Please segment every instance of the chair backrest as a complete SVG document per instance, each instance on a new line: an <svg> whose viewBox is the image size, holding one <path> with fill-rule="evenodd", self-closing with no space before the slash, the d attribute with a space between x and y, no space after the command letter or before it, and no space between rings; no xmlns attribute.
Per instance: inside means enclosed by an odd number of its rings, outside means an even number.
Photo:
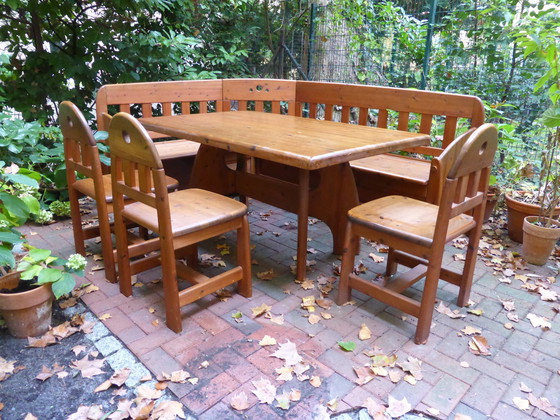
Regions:
<svg viewBox="0 0 560 420"><path fill-rule="evenodd" d="M490 168L494 160L498 142L497 128L492 124L483 124L469 135L457 139L441 156L434 158L441 169L441 176L445 178L439 205L451 204L450 217L467 212L478 206L485 200L490 176Z"/></svg>
<svg viewBox="0 0 560 420"><path fill-rule="evenodd" d="M158 204L165 203L167 206L167 190L166 179L163 165L152 140L148 133L140 123L128 113L119 112L112 119L110 124L108 141L111 153L111 172L114 198L117 208L122 208L123 198L126 197L143 203L159 210Z"/></svg>
<svg viewBox="0 0 560 420"><path fill-rule="evenodd" d="M68 181L69 185L75 182L76 178L75 171L85 176L93 179L96 186L99 184L100 188L104 188L101 181L102 171L98 148L92 132L80 110L71 101L63 101L59 107L59 123L63 135L65 159Z"/></svg>
<svg viewBox="0 0 560 420"><path fill-rule="evenodd" d="M297 81L296 102L299 108L297 115L302 115L303 106L307 105L309 118L316 118L319 107L324 108L324 119L331 120L340 114L340 122L350 122L362 125L374 125L381 128L389 128L390 120L396 120L396 129L430 134L435 120L443 122L442 148L423 146L410 149L407 151L433 156L437 156L455 140L459 123L463 120L470 127L478 127L484 123L484 108L480 99L474 96L462 95L442 92L422 91L410 89L319 82Z"/></svg>

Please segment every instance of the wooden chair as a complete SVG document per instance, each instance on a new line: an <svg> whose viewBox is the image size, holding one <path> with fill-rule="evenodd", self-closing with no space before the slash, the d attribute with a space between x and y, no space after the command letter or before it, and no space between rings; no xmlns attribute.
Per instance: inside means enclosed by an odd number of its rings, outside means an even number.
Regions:
<svg viewBox="0 0 560 420"><path fill-rule="evenodd" d="M387 196L358 206L349 211L337 303L341 305L350 299L353 288L418 318L415 340L417 344L426 343L429 334L439 278L460 287L457 305L465 306L469 298L483 220L483 216L491 165L497 148L497 131L494 125L485 124L474 131L459 137L433 162L441 183L429 186L437 190L431 196L436 198L431 203L401 196ZM398 263L413 268L381 285L365 280L352 273L355 253L358 249L361 236L390 246L386 271L387 276L394 276ZM465 233L469 239L463 272L441 267L445 244ZM420 303L401 293L422 278L426 278Z"/></svg>
<svg viewBox="0 0 560 420"><path fill-rule="evenodd" d="M115 221L120 289L123 294L130 296L132 292L130 259L143 253L154 246L160 249L159 258L162 266L166 321L169 328L176 332L182 331L180 308L208 294L239 281L239 290L242 295L250 297L252 292L247 208L244 204L224 196L198 189L190 189L169 193L165 187L165 174L161 160L147 131L129 114L120 112L114 116L109 129L109 141L112 163L111 173L115 204ZM237 230L238 266L214 277L210 278L194 270L197 260L197 243L233 230ZM154 232L158 237L146 243L140 251L130 249L126 243L126 222L133 222ZM179 291L178 276L194 285ZM124 196L132 198L137 201L124 207ZM180 257L187 256L188 266L176 261ZM136 180L130 173L136 167L140 176Z"/></svg>
<svg viewBox="0 0 560 420"><path fill-rule="evenodd" d="M113 211L113 198L110 174L103 175L97 145L92 133L83 115L77 107L70 101L65 101L60 104L59 111L59 122L63 135L66 171L74 239L76 252L85 256L85 240L101 237L102 251L106 279L113 283L117 281L117 277L111 233L110 215ZM84 228L82 224L79 198L83 195L90 197L95 200L98 217L98 225ZM168 177L166 183L169 189L176 189L178 184L175 179Z"/></svg>

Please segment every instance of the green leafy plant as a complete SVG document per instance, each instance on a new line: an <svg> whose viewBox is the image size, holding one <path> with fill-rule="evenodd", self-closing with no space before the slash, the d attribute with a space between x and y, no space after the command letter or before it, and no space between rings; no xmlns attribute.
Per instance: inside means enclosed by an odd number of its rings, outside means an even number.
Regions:
<svg viewBox="0 0 560 420"><path fill-rule="evenodd" d="M57 299L71 292L76 285L74 275L83 276L87 261L81 254L72 254L67 260L51 255L52 251L29 246L29 252L22 258L17 267L17 271L21 271L20 280L29 281L36 281L32 284L43 285L41 284L51 283L53 293Z"/></svg>
<svg viewBox="0 0 560 420"><path fill-rule="evenodd" d="M554 216L555 209L558 205L560 200L560 61L560 38L558 34L557 22L560 17L560 7L541 10L533 14L530 24L522 28L518 37L518 41L524 52L525 57L534 58L542 67L543 74L534 86L534 92L545 91L550 102L550 107L536 120L546 133L541 145L541 158L536 201L540 207L539 224L549 227Z"/></svg>
<svg viewBox="0 0 560 420"><path fill-rule="evenodd" d="M57 200L52 202L49 206L50 211L55 215L53 216L62 217L69 217L71 212L70 207L70 201L64 202Z"/></svg>
<svg viewBox="0 0 560 420"><path fill-rule="evenodd" d="M12 268L15 266L15 259L12 250L16 244L24 242L22 234L15 229L22 225L31 217L40 213L40 204L38 199L28 190L36 191L39 185L38 181L41 177L38 173L19 167L15 164L5 167L3 162L0 162L0 266L6 266Z"/></svg>

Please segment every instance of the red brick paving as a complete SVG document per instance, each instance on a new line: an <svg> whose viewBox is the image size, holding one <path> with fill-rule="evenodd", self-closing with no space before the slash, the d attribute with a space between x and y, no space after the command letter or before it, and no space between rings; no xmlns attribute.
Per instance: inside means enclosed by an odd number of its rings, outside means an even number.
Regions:
<svg viewBox="0 0 560 420"><path fill-rule="evenodd" d="M500 284L492 269L479 260L471 298L486 312L480 317L469 315L463 319L451 319L435 311L432 333L426 345L418 346L413 343L415 320L408 315L404 321L401 313L359 293L354 294L356 304L317 311L331 313L333 318L312 326L304 315L309 315L300 305L302 296L319 296L318 289L305 290L293 282L288 265L294 263L296 230L284 228L286 222L292 224L295 216L255 201L251 201L252 242L255 246L252 257L259 264L253 266L254 297L248 299L236 294L224 302L212 295L182 309L184 332L176 334L166 328L161 283L152 284L151 280L161 278L159 268L138 276L144 287L134 288L132 297L126 298L119 293L118 285L106 283L102 271L89 272L86 279L99 287L100 291L83 296L83 301L95 315L111 314L111 318L101 321L155 374L184 368L200 380L195 384L173 384L170 388L192 414L202 419L240 419L311 418L318 404L324 405L333 397L339 401L338 411L360 407L368 396L386 404L389 396L407 397L416 409L425 412L429 408L439 409L441 418L461 413L500 419L546 418L544 412L534 409L522 413L513 403L513 396L525 397L518 391L520 382L532 384L536 397L547 395L555 405L560 404L560 385L559 314L552 309L559 303L543 302L520 287L522 283L514 279L511 285ZM370 360L360 352L377 346L386 353L397 352L400 362L411 356L421 360L424 378L415 386L404 383L394 384L386 377L378 377L361 387L353 382L356 378L353 368ZM279 346L261 347L258 343L266 335L276 338L279 344L289 341L295 343L300 354L311 366L307 374L320 376L323 383L318 389L296 379L289 382L276 381L276 368L283 367L283 361L271 355ZM330 234L321 222L309 226L309 236L317 253L309 255L309 259L318 261L309 271L309 279L315 279L320 275L332 276L332 265L341 263L337 257L322 251L330 248ZM303 392L301 402L291 402L289 410L258 403L252 381L267 377L282 392L297 388ZM43 245L54 244L63 256L73 252L69 222L52 226L31 228L36 234L29 237L32 244ZM475 356L468 351L469 338L459 333L466 325L479 326L491 345L492 356ZM516 300L520 321L511 331L502 326L507 321L500 299ZM251 309L263 303L272 306L272 315L284 315L284 325L275 325L263 316L253 319ZM553 327L549 332L536 329L524 318L529 312L550 317ZM250 407L242 413L231 410L231 395L242 391L248 396ZM455 310L456 287L445 285L438 293L446 305ZM234 248L234 235L222 239L208 241L200 252L217 253L216 244L227 242ZM364 243L361 258L371 271L382 272L382 265L374 263L367 257L372 248ZM362 343L356 334L363 322L372 330L372 338ZM255 275L272 267L278 276L266 284ZM357 342L357 351L346 353L336 343L343 339ZM531 271L552 277L555 273L546 267L530 267ZM241 310L245 323L239 325L230 316ZM445 258L449 262L456 251L451 248ZM261 213L272 212L267 221L261 220ZM91 241L90 247L98 252L99 245ZM210 363L206 369L199 367L204 360ZM333 301L336 296L336 287L329 296ZM470 367L460 367L463 361L469 363Z"/></svg>

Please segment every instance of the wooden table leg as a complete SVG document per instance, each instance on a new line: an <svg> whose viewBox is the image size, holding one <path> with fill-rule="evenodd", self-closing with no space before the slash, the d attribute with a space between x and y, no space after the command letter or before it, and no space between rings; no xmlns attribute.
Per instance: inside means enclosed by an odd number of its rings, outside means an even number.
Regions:
<svg viewBox="0 0 560 420"><path fill-rule="evenodd" d="M296 279L299 281L304 281L306 277L307 238L308 234L309 195L309 170L299 169L298 216L298 229L297 250L296 273Z"/></svg>

